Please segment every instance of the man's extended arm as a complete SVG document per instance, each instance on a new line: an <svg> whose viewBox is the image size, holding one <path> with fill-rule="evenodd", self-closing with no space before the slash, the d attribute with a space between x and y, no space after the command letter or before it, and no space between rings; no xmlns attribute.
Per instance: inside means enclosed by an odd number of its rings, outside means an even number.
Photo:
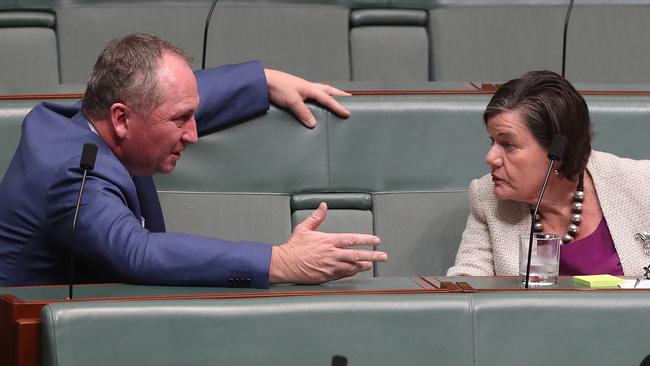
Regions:
<svg viewBox="0 0 650 366"><path fill-rule="evenodd" d="M235 243L223 240L178 233L153 233L143 228L137 213L137 198L130 176L113 156L106 146L100 145L95 169L87 180L74 237L69 236L80 179L78 168L68 168L55 173L48 191L46 213L52 234L57 238L56 242L71 246L64 249L73 249L76 257L93 270L117 281L146 284L233 286L229 279L246 279L248 287L267 287L271 247L264 244L245 242ZM68 166L75 166L72 161Z"/></svg>
<svg viewBox="0 0 650 366"><path fill-rule="evenodd" d="M196 112L197 128L200 136L231 124L243 121L264 113L268 110L270 101L279 106L289 110L307 127L314 127L317 123L313 115L305 104L306 100L312 100L329 109L341 117L349 117L349 112L331 96L345 96L349 94L325 84L314 83L278 70L264 69L260 63L256 61L243 63L198 71L194 72L197 79L200 101L199 107Z"/></svg>

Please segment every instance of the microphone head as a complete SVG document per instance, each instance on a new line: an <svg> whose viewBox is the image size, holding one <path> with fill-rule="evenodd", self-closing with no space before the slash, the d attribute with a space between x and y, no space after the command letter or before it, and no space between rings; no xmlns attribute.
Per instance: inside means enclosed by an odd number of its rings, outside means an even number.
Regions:
<svg viewBox="0 0 650 366"><path fill-rule="evenodd" d="M547 157L551 160L562 160L565 150L567 143L567 138L563 135L555 135L552 140L549 150Z"/></svg>
<svg viewBox="0 0 650 366"><path fill-rule="evenodd" d="M80 168L87 170L93 170L95 163L98 148L97 145L91 143L87 143L83 145L83 148L80 161Z"/></svg>
<svg viewBox="0 0 650 366"><path fill-rule="evenodd" d="M339 355L335 355L334 357L333 355L331 366L347 366L347 358L343 356Z"/></svg>

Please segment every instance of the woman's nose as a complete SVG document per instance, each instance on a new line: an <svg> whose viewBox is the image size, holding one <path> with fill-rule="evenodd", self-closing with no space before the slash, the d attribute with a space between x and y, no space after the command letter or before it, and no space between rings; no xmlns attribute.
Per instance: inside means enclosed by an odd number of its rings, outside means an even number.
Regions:
<svg viewBox="0 0 650 366"><path fill-rule="evenodd" d="M493 144L490 148L486 154L485 159L486 164L492 168L493 169L499 167L503 164L503 160L500 153L499 148L496 144Z"/></svg>

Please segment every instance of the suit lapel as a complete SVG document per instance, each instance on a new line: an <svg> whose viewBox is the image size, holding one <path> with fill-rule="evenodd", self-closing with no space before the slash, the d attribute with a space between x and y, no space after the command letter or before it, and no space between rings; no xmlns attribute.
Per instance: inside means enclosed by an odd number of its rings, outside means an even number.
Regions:
<svg viewBox="0 0 650 366"><path fill-rule="evenodd" d="M162 211L154 182L151 176L134 176L133 179L136 189L140 205L141 212L145 222L145 228L152 232L166 232Z"/></svg>

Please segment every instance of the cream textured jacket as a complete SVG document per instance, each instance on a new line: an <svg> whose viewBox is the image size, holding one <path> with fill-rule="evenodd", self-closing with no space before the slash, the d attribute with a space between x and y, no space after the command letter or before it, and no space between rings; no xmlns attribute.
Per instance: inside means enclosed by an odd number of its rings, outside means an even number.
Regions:
<svg viewBox="0 0 650 366"><path fill-rule="evenodd" d="M493 184L489 174L471 182L469 190L470 213L454 266L448 270L447 275L465 275L484 276L518 275L518 235L529 232L531 223L529 204L514 201L498 200L493 193ZM591 175L597 194L625 275L636 276L643 274L643 267L650 264L650 256L644 254L642 242L634 238L636 232L650 231L650 160L636 160L621 158L608 153L593 151L586 167Z"/></svg>

